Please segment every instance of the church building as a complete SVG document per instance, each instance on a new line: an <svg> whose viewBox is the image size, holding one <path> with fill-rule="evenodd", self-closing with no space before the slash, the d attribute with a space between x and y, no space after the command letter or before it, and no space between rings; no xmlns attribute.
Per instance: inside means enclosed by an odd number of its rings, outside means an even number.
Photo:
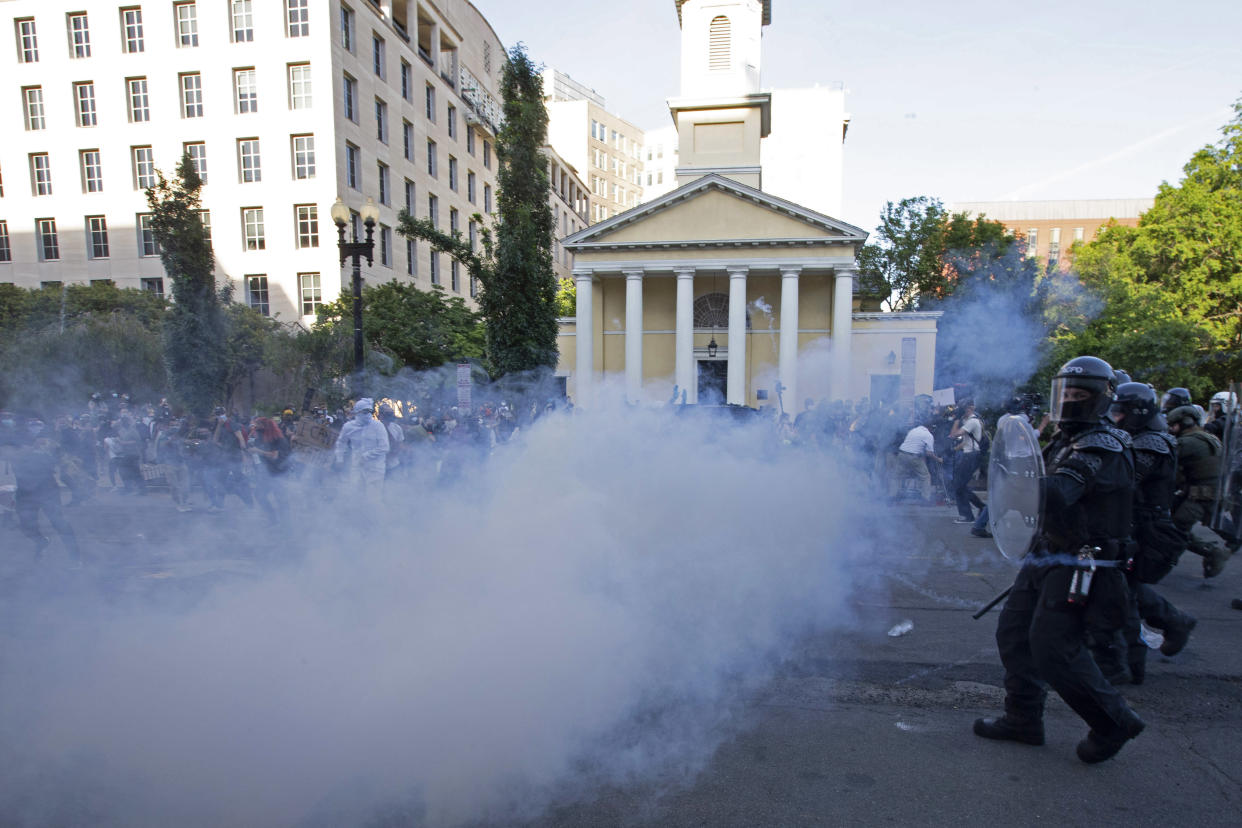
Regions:
<svg viewBox="0 0 1242 828"><path fill-rule="evenodd" d="M688 403L721 403L800 410L802 398L856 400L865 397L893 401L932 391L937 313L861 312L853 290L858 254L868 235L865 231L764 190L760 144L781 122L781 112L772 112L772 94L760 90L762 29L771 23L772 0L675 0L682 32L680 96L668 101L679 144L676 190L566 237L563 243L574 255L577 316L561 321L559 374L566 377L567 391L577 404L590 406L603 393L639 404L668 401L675 392ZM836 140L818 133L804 136L805 141Z"/></svg>

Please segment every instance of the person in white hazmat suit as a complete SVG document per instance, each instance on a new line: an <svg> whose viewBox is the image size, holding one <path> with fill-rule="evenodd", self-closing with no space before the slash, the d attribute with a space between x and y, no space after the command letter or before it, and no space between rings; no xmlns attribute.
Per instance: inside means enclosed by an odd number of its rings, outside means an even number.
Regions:
<svg viewBox="0 0 1242 828"><path fill-rule="evenodd" d="M366 491L381 491L384 483L389 445L389 435L384 425L372 415L374 404L372 399L364 398L357 401L352 410L352 419L343 425L335 445L336 465L345 467L352 481L361 483Z"/></svg>

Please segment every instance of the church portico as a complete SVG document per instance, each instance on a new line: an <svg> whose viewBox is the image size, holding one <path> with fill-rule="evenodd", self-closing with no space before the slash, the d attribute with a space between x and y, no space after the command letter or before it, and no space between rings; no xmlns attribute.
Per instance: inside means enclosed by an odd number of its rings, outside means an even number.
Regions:
<svg viewBox="0 0 1242 828"><path fill-rule="evenodd" d="M868 235L863 230L762 190L761 143L771 128L771 99L759 86L762 28L771 21L771 3L754 0L683 0L676 4L682 26L682 90L669 106L679 135L678 189L564 238L563 246L574 255L578 303L575 318L562 321L559 372L577 403L591 405L605 379L614 400L622 391L630 403L664 403L676 394L687 403L712 401L751 406L778 405L795 414L803 397L853 399L866 395L868 381L888 389L895 366L879 348L902 351L902 369L922 392L921 356L927 348L910 346L904 338L870 337L863 351L869 364L881 359L876 371L860 374L855 365L853 295L857 256ZM907 366L907 351L920 371Z"/></svg>
<svg viewBox="0 0 1242 828"><path fill-rule="evenodd" d="M799 350L835 333L848 340L849 304L843 317L835 316L834 288L840 273L852 273L854 258L851 236L862 236L861 231L834 223L831 232L820 226L816 238L802 225L795 236L783 225L780 239L719 239L694 242L605 240L600 235L577 251L575 278L578 292L577 315L561 346L565 356L572 339L573 360L562 358L561 372L569 376L568 390L584 404L603 377L623 377L625 398L633 403L667 401L675 385L688 403L697 402L706 377L725 394L717 401L749 406L776 400L780 388L787 403L796 398L800 385ZM820 376L810 384L826 394L827 369L820 365ZM715 177L729 190L744 186ZM710 180L697 186L711 192ZM580 367L592 365L589 375ZM607 223L595 226L603 233Z"/></svg>

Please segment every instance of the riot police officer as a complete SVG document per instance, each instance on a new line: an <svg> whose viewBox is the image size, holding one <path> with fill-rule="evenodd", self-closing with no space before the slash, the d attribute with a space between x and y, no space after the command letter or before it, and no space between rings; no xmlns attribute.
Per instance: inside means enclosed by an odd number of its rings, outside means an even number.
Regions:
<svg viewBox="0 0 1242 828"><path fill-rule="evenodd" d="M1134 471L1130 435L1102 420L1113 399L1113 371L1105 361L1085 355L1066 362L1052 380L1051 417L1060 429L1044 451L1047 474L1044 480L1045 516L1043 529L1019 571L999 619L996 638L1005 674L1005 715L975 720L974 733L986 738L1040 745L1044 744L1043 711L1047 683L1091 728L1077 747L1077 757L1089 764L1109 759L1143 730L1144 724L1102 674L1087 649L1085 640L1089 614L1098 619L1092 624L1119 627L1128 600L1118 561L1127 553ZM1092 575L1088 589L1082 588L1088 572Z"/></svg>
<svg viewBox="0 0 1242 828"><path fill-rule="evenodd" d="M1203 557L1203 571L1205 579L1219 575L1231 553L1224 539L1211 530L1197 538L1191 534L1194 524L1201 522L1205 524L1210 522L1218 490L1223 457L1223 447L1217 438L1202 429L1203 422L1199 411L1194 406L1186 405L1171 409L1166 415L1169 432L1176 437L1178 448L1178 490L1173 510L1173 521L1177 528L1188 536L1187 549Z"/></svg>
<svg viewBox="0 0 1242 828"><path fill-rule="evenodd" d="M1092 630L1092 652L1105 675L1114 685L1130 681L1140 685L1145 677L1147 645L1142 641L1140 619L1163 632L1162 653L1171 657L1182 650L1197 622L1195 618L1179 610L1151 587L1172 570L1185 546L1185 537L1173 524L1171 511L1177 467L1177 440L1168 433L1159 411L1154 389L1144 383L1131 382L1119 385L1109 412L1110 419L1132 436L1135 464L1134 523L1132 534L1136 544L1127 573L1131 602L1121 637L1112 631Z"/></svg>
<svg viewBox="0 0 1242 828"><path fill-rule="evenodd" d="M1190 393L1185 387L1176 387L1168 390L1164 395L1162 399L1162 413L1167 414L1174 409L1183 406L1188 406L1192 404Z"/></svg>

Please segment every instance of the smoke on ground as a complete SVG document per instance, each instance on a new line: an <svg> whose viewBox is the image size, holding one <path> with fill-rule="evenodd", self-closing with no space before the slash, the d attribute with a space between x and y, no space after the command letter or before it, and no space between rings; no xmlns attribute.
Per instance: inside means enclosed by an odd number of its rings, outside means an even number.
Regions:
<svg viewBox="0 0 1242 828"><path fill-rule="evenodd" d="M851 623L851 595L869 570L875 536L864 540L858 487L829 457L775 447L767 423L745 426L662 410L616 409L545 417L451 487L390 488L384 501L299 483L289 525L269 525L256 512L197 521L160 551L169 578L146 578L141 589L115 583L126 550L85 546L93 562L80 572L45 571L5 576L0 646L0 822L17 824L168 825L445 825L532 817L553 802L589 797L603 785L688 781L744 722L743 703L811 633ZM194 588L178 589L179 573L194 570Z"/></svg>

